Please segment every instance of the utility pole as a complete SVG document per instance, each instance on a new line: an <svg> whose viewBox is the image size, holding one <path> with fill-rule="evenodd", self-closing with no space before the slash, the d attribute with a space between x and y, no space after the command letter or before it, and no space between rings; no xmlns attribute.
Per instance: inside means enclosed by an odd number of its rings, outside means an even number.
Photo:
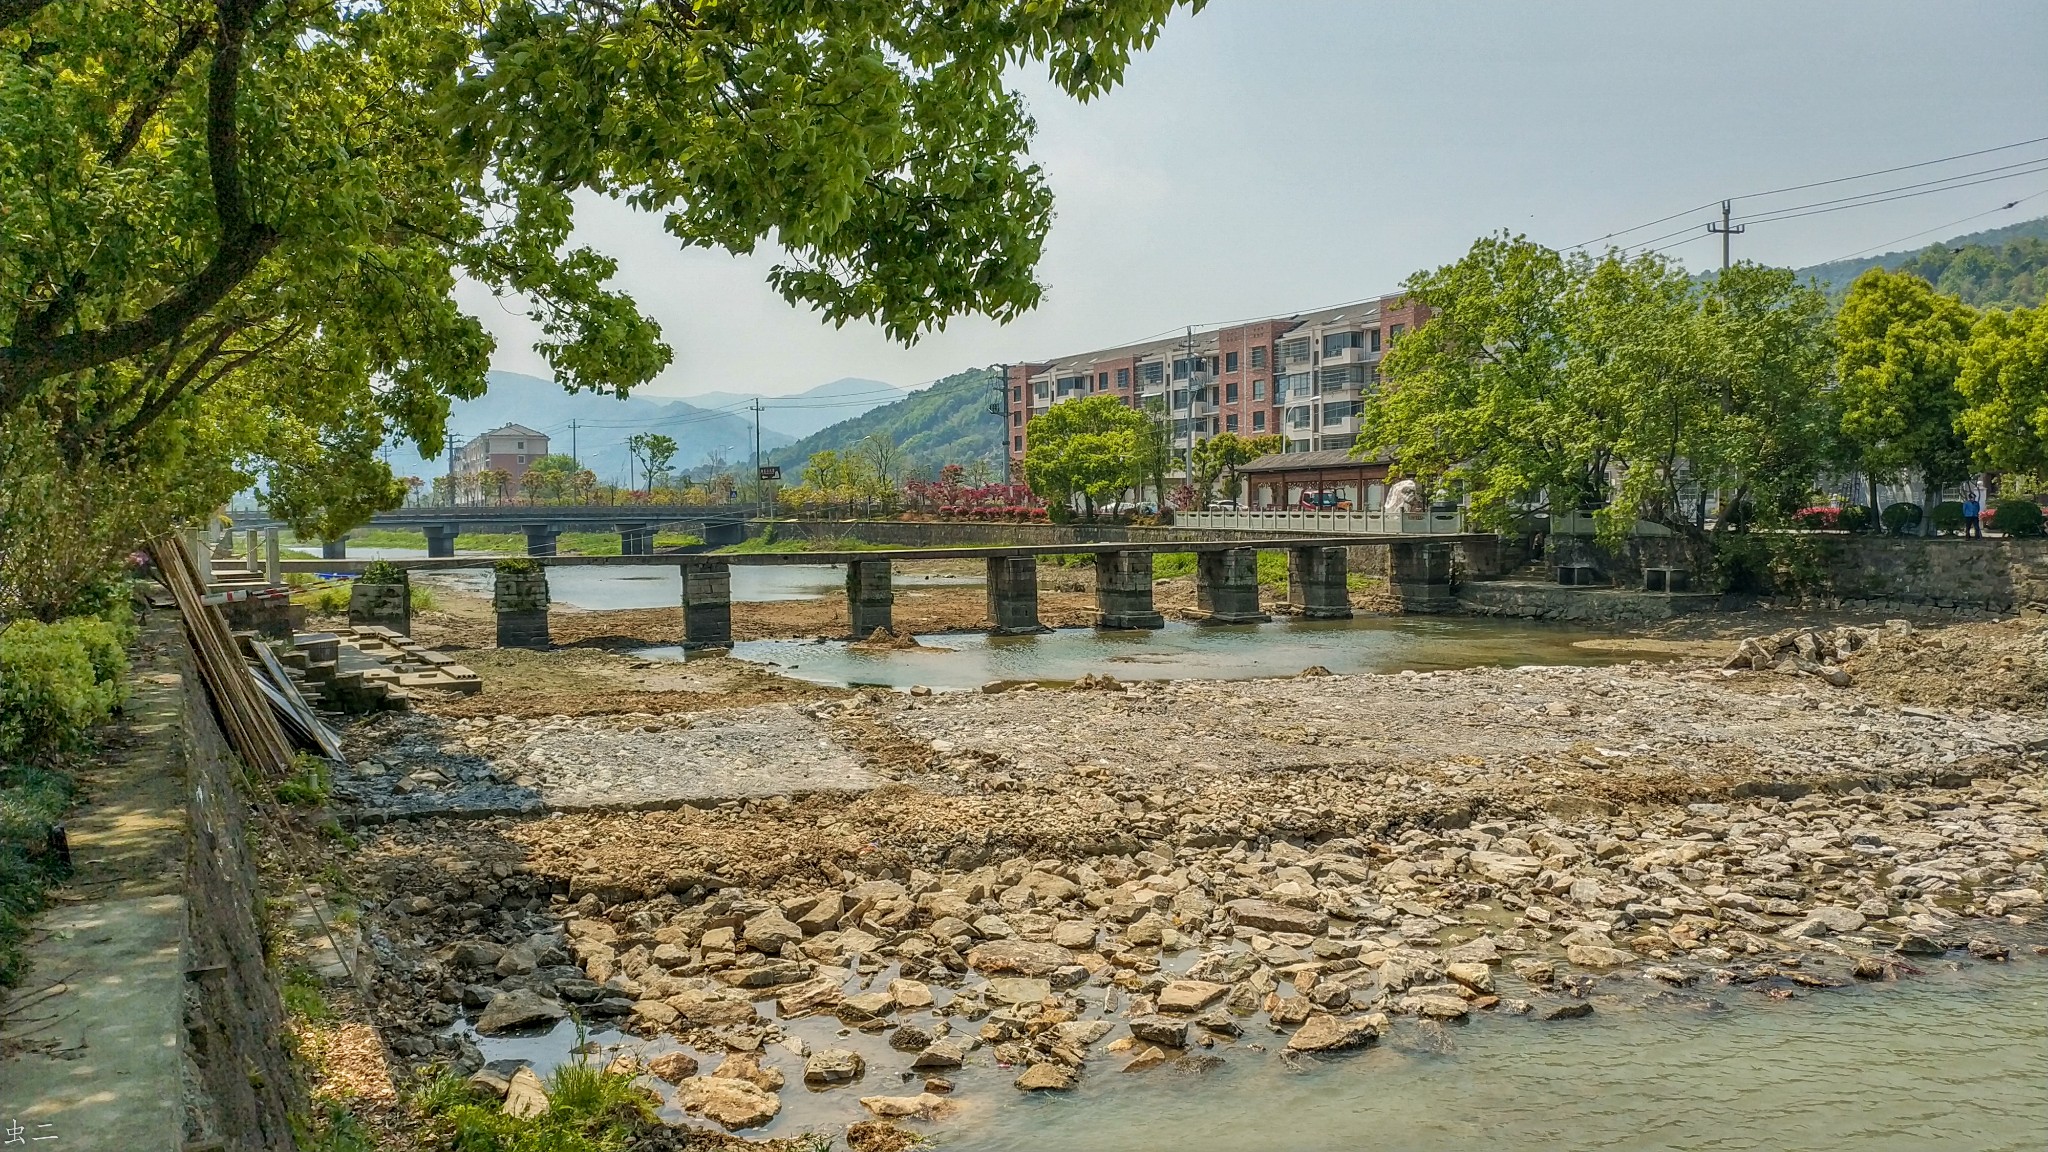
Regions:
<svg viewBox="0 0 2048 1152"><path fill-rule="evenodd" d="M995 374L991 381L997 399L989 405L988 411L998 417L999 429L999 450L1002 460L1005 486L1012 484L1011 441L1007 411L1009 393L1007 373L1009 365L990 365L989 370Z"/></svg>
<svg viewBox="0 0 2048 1152"><path fill-rule="evenodd" d="M451 432L446 432L444 427L444 434L448 447L448 502L452 508L457 502L457 456L460 445L460 438Z"/></svg>
<svg viewBox="0 0 2048 1152"><path fill-rule="evenodd" d="M1724 199L1721 205L1722 222L1717 226L1711 223L1705 227L1710 234L1719 234L1722 239L1722 271L1728 270L1731 264L1730 237L1735 234L1740 234L1746 231L1746 225L1731 225L1732 201Z"/></svg>
<svg viewBox="0 0 2048 1152"><path fill-rule="evenodd" d="M754 497L757 505L761 502L764 489L764 482L761 477L761 449L760 426L761 401L758 396L753 398L751 406L754 420L753 435Z"/></svg>
<svg viewBox="0 0 2048 1152"><path fill-rule="evenodd" d="M578 422L573 419L570 422L570 428L572 435L572 450L571 455L573 460L580 466L580 458L577 446L577 438Z"/></svg>
<svg viewBox="0 0 2048 1152"><path fill-rule="evenodd" d="M1184 483L1191 486L1194 473L1192 457L1194 445L1196 378L1192 325L1186 328L1185 351L1185 361L1188 373L1188 390L1187 447L1184 454ZM1165 500L1162 495L1162 507Z"/></svg>

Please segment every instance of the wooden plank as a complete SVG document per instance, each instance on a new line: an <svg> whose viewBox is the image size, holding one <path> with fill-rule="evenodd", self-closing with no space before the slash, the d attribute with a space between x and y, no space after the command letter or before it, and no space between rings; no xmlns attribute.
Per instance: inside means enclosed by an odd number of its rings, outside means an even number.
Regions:
<svg viewBox="0 0 2048 1152"><path fill-rule="evenodd" d="M345 755L338 737L324 722L305 699L269 645L257 640L252 646L258 658L259 666L277 691L271 702L277 704L277 697L282 697L291 717L305 733L314 750L332 761L345 762Z"/></svg>

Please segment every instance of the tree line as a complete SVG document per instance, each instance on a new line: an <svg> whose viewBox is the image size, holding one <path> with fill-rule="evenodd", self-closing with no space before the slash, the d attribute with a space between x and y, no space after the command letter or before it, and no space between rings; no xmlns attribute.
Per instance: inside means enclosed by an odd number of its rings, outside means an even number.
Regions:
<svg viewBox="0 0 2048 1152"><path fill-rule="evenodd" d="M1850 483L1849 503L1870 502L1879 483L1921 485L1929 504L1973 476L1991 473L2012 496L2037 495L2048 472L2048 308L1975 310L1909 273L1872 268L1856 279L1836 313L1816 285L1799 283L1793 272L1744 262L1701 282L1661 255L1567 254L1503 233L1480 240L1457 262L1409 277L1403 289L1433 312L1429 322L1395 342L1382 364L1385 383L1366 403L1357 451L1392 459L1394 473L1463 492L1478 523L1506 527L1535 509L1591 511L1606 535L1625 534L1638 519L1666 527L1709 551L1717 538L1761 525L1790 524L1835 478Z"/></svg>

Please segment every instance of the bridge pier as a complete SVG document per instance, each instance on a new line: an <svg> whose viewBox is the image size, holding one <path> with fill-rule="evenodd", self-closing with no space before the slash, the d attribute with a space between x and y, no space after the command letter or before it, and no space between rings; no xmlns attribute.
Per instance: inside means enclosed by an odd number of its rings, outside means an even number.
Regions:
<svg viewBox="0 0 2048 1152"><path fill-rule="evenodd" d="M557 554L557 544L559 529L550 524L528 524L521 526L527 540L527 556L553 556Z"/></svg>
<svg viewBox="0 0 2048 1152"><path fill-rule="evenodd" d="M1289 548L1289 602L1305 619L1350 619L1353 614L1349 601L1347 555L1344 547L1309 546Z"/></svg>
<svg viewBox="0 0 2048 1152"><path fill-rule="evenodd" d="M618 529L621 539L621 555L654 555L655 527L639 524L621 524Z"/></svg>
<svg viewBox="0 0 2048 1152"><path fill-rule="evenodd" d="M683 645L686 649L731 647L732 639L730 584L730 566L725 564L683 566L681 570L682 579Z"/></svg>
<svg viewBox="0 0 2048 1152"><path fill-rule="evenodd" d="M855 640L865 639L878 628L893 630L893 591L891 563L887 559L849 562L846 583L851 631Z"/></svg>
<svg viewBox="0 0 2048 1152"><path fill-rule="evenodd" d="M323 559L346 559L346 545L348 538L346 533L334 540L323 540L321 546Z"/></svg>
<svg viewBox="0 0 2048 1152"><path fill-rule="evenodd" d="M1163 616L1155 610L1153 598L1153 553L1140 551L1099 552L1095 559L1097 609L1098 613L1097 627L1109 629L1158 629L1164 626Z"/></svg>
<svg viewBox="0 0 2048 1152"><path fill-rule="evenodd" d="M498 646L502 648L547 648L550 644L549 623L550 595L545 569L536 568L531 571L509 571L502 563L494 569L494 605Z"/></svg>
<svg viewBox="0 0 2048 1152"><path fill-rule="evenodd" d="M998 635L1030 634L1048 631L1038 617L1037 565L1035 556L992 557L987 560L987 601L992 633Z"/></svg>
<svg viewBox="0 0 2048 1152"><path fill-rule="evenodd" d="M459 534L460 524L430 524L422 527L426 543L426 550L429 558L451 558L455 555L457 538Z"/></svg>
<svg viewBox="0 0 2048 1152"><path fill-rule="evenodd" d="M1426 614L1441 613L1456 608L1456 600L1451 587L1453 545L1446 542L1397 542L1390 545L1389 570L1389 586L1400 602L1404 612Z"/></svg>
<svg viewBox="0 0 2048 1152"><path fill-rule="evenodd" d="M1238 548L1229 550L1197 553L1196 592L1198 609L1207 614L1206 622L1218 624L1237 624L1263 622L1271 618L1261 610L1258 580L1258 555L1256 549Z"/></svg>
<svg viewBox="0 0 2048 1152"><path fill-rule="evenodd" d="M747 525L741 520L730 520L714 521L708 520L703 523L703 538L708 546L721 547L743 543L747 538Z"/></svg>

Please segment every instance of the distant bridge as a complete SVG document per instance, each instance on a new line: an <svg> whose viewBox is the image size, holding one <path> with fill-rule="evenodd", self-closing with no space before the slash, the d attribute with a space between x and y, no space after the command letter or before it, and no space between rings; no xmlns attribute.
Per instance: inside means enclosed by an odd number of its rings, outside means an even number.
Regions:
<svg viewBox="0 0 2048 1152"><path fill-rule="evenodd" d="M746 538L748 520L759 515L760 507L753 504L732 503L715 505L498 505L412 506L375 514L369 527L421 530L430 558L454 558L456 537L465 531L520 532L526 536L529 555L554 556L558 534L565 531L618 532L623 555L653 555L653 536L661 529L691 529L712 547L739 543ZM280 529L283 522L263 511L231 512L236 531ZM347 535L322 543L324 559L345 558Z"/></svg>

